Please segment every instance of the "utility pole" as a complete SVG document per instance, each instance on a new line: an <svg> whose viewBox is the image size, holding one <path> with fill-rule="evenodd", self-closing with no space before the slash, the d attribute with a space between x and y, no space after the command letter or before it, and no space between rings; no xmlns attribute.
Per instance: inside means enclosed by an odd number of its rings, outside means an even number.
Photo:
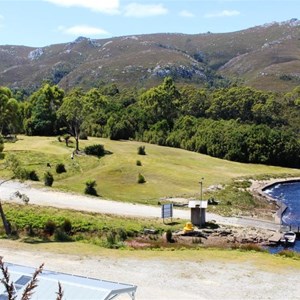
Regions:
<svg viewBox="0 0 300 300"><path fill-rule="evenodd" d="M202 176L200 183L199 181L200 185L200 199L202 202L202 198L203 186L203 182L204 178Z"/></svg>

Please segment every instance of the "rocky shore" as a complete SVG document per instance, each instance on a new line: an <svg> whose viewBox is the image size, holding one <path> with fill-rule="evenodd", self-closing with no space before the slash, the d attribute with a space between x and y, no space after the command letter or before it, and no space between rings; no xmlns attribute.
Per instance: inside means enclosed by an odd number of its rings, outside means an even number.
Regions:
<svg viewBox="0 0 300 300"><path fill-rule="evenodd" d="M259 246L267 246L274 243L279 242L281 235L278 231L273 230L250 227L228 226L221 226L214 229L207 228L199 229L195 228L194 230L190 232L178 231L173 234L174 241L181 244L197 244L210 247L233 247L238 246L244 244L255 244Z"/></svg>

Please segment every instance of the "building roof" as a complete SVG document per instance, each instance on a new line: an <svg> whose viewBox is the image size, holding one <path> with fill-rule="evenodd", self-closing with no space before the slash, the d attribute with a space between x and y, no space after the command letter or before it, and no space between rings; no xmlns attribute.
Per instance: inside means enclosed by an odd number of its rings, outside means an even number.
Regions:
<svg viewBox="0 0 300 300"><path fill-rule="evenodd" d="M33 300L56 300L58 289L58 282L60 282L64 294L63 299L81 300L85 299L92 300L109 300L125 293L129 294L129 298L134 299L137 286L127 284L101 280L93 278L83 277L74 275L44 270L38 276L38 285L31 298ZM5 263L6 266L10 275L10 280L13 281L15 289L17 295L16 300L21 299L22 293L29 281L30 281L35 270L34 268L9 263ZM0 285L0 300L7 300L7 294L4 285Z"/></svg>

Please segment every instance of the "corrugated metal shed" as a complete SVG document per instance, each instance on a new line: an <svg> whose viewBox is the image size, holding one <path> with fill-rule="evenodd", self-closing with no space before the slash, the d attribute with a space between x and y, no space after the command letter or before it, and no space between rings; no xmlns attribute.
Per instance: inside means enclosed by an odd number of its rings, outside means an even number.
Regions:
<svg viewBox="0 0 300 300"><path fill-rule="evenodd" d="M113 299L122 294L128 294L131 299L134 300L137 287L133 285L102 280L78 276L74 275L43 270L43 271L38 277L38 287L33 291L35 291L31 299L34 300L56 300L58 289L58 282L60 282L64 293L63 299L77 300L82 300L86 299L91 300L108 300ZM5 263L8 269L10 275L10 279L14 282L15 289L17 297L16 298L17 300L21 299L22 293L28 283L31 279L35 269L33 268L9 263ZM7 300L7 294L5 293L5 289L3 285L0 286L0 300ZM1 274L1 280L3 277Z"/></svg>

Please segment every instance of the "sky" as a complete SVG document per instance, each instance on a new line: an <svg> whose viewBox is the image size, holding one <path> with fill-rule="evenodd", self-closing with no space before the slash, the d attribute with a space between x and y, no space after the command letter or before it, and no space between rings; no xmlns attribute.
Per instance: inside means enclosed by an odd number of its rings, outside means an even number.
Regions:
<svg viewBox="0 0 300 300"><path fill-rule="evenodd" d="M65 43L73 41L78 37L82 36L93 39L101 39L122 36L155 33L175 33L194 34L210 32L215 33L233 32L268 23L285 21L295 18L300 19L300 0L173 0L0 0L0 45L22 45L34 47L42 47L53 44Z"/></svg>

